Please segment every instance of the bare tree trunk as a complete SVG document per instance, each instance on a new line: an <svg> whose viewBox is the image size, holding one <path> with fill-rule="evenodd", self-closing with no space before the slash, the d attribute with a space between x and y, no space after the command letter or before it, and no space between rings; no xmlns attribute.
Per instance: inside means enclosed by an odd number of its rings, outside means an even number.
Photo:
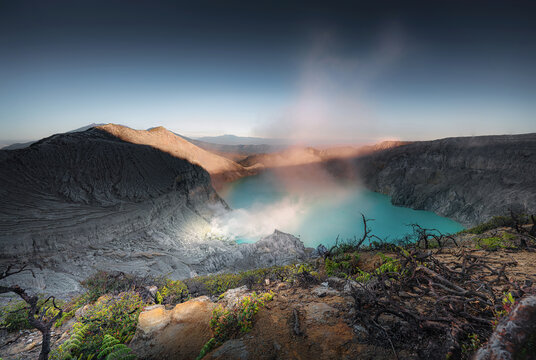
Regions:
<svg viewBox="0 0 536 360"><path fill-rule="evenodd" d="M57 307L55 303L55 298L52 296L46 299L43 304L41 310L38 305L38 295L29 296L26 291L17 285L11 286L0 286L0 294L11 292L16 294L21 298L29 305L28 314L28 320L31 325L42 333L42 342L41 351L39 356L39 360L48 360L50 351L51 329L53 325L63 314L63 310ZM11 271L11 267L9 267L0 274L0 279L3 279L9 276L26 270L24 265L18 271ZM46 314L51 307L46 305L50 299L52 302L52 306L59 311L54 317L47 319Z"/></svg>
<svg viewBox="0 0 536 360"><path fill-rule="evenodd" d="M41 351L39 356L39 360L48 360L49 355L50 351L51 331L50 328L48 328L43 331L42 332L42 342Z"/></svg>

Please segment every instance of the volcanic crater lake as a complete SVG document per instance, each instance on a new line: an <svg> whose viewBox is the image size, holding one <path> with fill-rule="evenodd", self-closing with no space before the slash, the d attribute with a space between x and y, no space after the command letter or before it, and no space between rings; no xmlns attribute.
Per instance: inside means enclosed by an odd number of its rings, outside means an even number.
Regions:
<svg viewBox="0 0 536 360"><path fill-rule="evenodd" d="M311 176L289 176L269 171L258 175L240 179L221 191L221 195L234 211L215 221L213 226L217 231L239 242L253 242L271 233L276 229L298 236L307 247L315 247L321 244L328 246L334 244L337 237L344 240L362 236L363 232L362 213L368 219L374 219L367 223L373 234L391 243L411 232L410 224L418 224L423 227L436 229L445 234L455 233L463 229L462 225L450 219L439 216L432 212L394 206L388 196L370 191L356 184Z"/></svg>

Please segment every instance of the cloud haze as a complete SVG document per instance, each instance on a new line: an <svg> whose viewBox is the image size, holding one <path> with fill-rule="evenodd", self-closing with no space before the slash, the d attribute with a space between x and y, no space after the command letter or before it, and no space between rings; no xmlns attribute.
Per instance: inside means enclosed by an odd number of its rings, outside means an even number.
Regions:
<svg viewBox="0 0 536 360"><path fill-rule="evenodd" d="M255 130L259 135L280 138L289 138L297 143L334 142L363 142L377 139L379 132L376 126L376 117L374 109L368 101L367 91L376 78L380 77L390 69L403 55L406 39L402 28L399 24L393 23L385 27L376 35L373 46L365 53L356 53L357 45L345 53L338 47L337 36L332 32L323 32L315 36L303 62L297 86L297 90L290 103L274 121Z"/></svg>

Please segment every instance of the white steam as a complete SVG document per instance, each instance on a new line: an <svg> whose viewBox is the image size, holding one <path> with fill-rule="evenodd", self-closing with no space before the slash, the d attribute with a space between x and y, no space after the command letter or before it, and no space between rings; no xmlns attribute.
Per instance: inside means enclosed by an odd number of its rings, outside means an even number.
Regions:
<svg viewBox="0 0 536 360"><path fill-rule="evenodd" d="M211 232L208 236L232 239L246 239L257 240L272 233L276 229L283 231L293 233L300 225L307 208L302 198L292 197L287 197L282 200L268 205L260 204L256 204L249 209L237 209L215 218L211 222Z"/></svg>
<svg viewBox="0 0 536 360"><path fill-rule="evenodd" d="M235 209L229 212L222 213L211 220L211 232L206 236L210 237L234 240L238 239L256 241L263 237L271 234L276 229L281 231L299 235L299 230L310 214L320 207L330 206L334 208L347 199L349 194L355 191L355 187L343 186L339 183L319 165L309 165L301 170L296 168L288 169L275 169L262 175L265 181L283 193L280 199L267 203L257 202L245 209ZM264 181L260 181L259 187L266 186Z"/></svg>

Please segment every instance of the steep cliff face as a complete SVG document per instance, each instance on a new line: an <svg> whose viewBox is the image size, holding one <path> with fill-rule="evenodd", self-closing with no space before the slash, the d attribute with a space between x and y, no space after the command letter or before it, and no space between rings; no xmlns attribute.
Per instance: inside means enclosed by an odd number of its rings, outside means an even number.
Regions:
<svg viewBox="0 0 536 360"><path fill-rule="evenodd" d="M150 146L124 141L102 129L92 127L88 131L56 135L42 140L25 149L0 152L0 265L29 262L37 275L23 274L9 279L35 290L60 294L76 290L80 279L99 269L124 271L129 273L167 275L173 278L183 278L228 268L228 260L237 261L245 256L245 247L204 237L210 230L210 218L217 213L229 209L212 188L210 176L203 168L186 160Z"/></svg>
<svg viewBox="0 0 536 360"><path fill-rule="evenodd" d="M354 160L352 165L357 165L357 171L364 184L372 190L387 194L392 197L392 202L397 205L432 211L440 215L452 218L468 227L487 220L493 216L506 213L512 208L532 213L536 212L536 134L515 135L450 138L433 141L416 142L374 153Z"/></svg>

